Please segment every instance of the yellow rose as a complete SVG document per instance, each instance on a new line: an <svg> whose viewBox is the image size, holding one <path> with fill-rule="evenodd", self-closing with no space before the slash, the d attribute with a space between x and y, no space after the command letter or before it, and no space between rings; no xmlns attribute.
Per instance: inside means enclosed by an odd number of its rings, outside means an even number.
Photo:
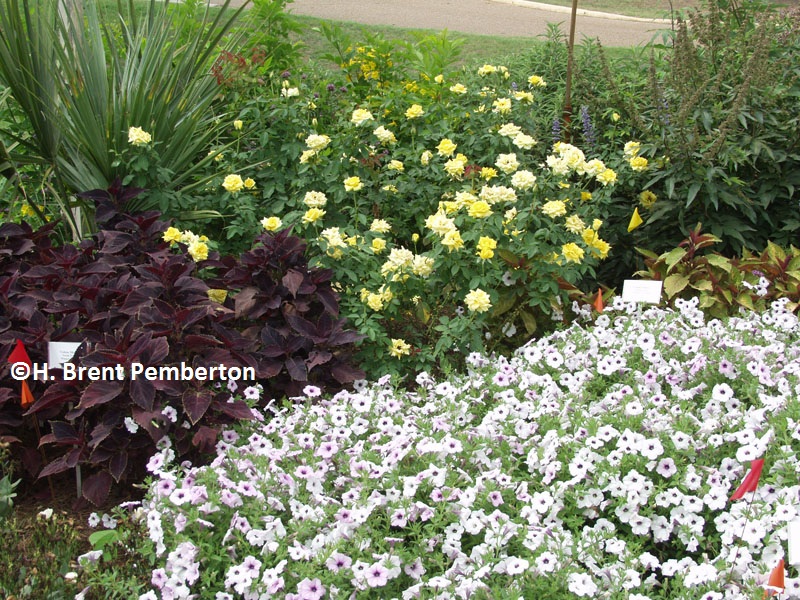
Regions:
<svg viewBox="0 0 800 600"><path fill-rule="evenodd" d="M651 208L656 201L657 197L653 192L649 190L644 190L639 195L639 201L641 205L645 208Z"/></svg>
<svg viewBox="0 0 800 600"><path fill-rule="evenodd" d="M490 206L485 200L479 200L474 202L469 206L468 211L469 216L476 218L484 218L490 216L492 213Z"/></svg>
<svg viewBox="0 0 800 600"><path fill-rule="evenodd" d="M467 93L467 89L463 84L459 83L455 84L449 88L450 91L456 94L465 94Z"/></svg>
<svg viewBox="0 0 800 600"><path fill-rule="evenodd" d="M243 121L239 119L233 121L233 125L234 129L238 131L243 129Z"/></svg>
<svg viewBox="0 0 800 600"><path fill-rule="evenodd" d="M565 227L570 233L579 234L585 229L585 225L581 218L577 215L573 215L568 216L565 222Z"/></svg>
<svg viewBox="0 0 800 600"><path fill-rule="evenodd" d="M390 355L397 358L410 354L411 346L406 342L402 339L396 339L392 338L391 341L391 347L389 351Z"/></svg>
<svg viewBox="0 0 800 600"><path fill-rule="evenodd" d="M418 104L414 104L405 111L405 115L407 119L413 119L421 117L424 113L424 110L422 106Z"/></svg>
<svg viewBox="0 0 800 600"><path fill-rule="evenodd" d="M363 188L363 184L358 176L353 176L344 180L344 186L346 191L351 192L359 191Z"/></svg>
<svg viewBox="0 0 800 600"><path fill-rule="evenodd" d="M404 171L404 165L401 161L397 160L392 160L388 163L387 168L388 170L392 170L401 172Z"/></svg>
<svg viewBox="0 0 800 600"><path fill-rule="evenodd" d="M151 134L145 131L140 127L130 127L128 134L128 140L130 144L137 146L142 146L146 145L150 143L152 139Z"/></svg>
<svg viewBox="0 0 800 600"><path fill-rule="evenodd" d="M391 226L386 220L382 219L374 219L370 227L370 231L381 233L386 233L391 230Z"/></svg>
<svg viewBox="0 0 800 600"><path fill-rule="evenodd" d="M584 250L574 243L570 242L562 246L562 254L568 262L581 263L583 259L584 255Z"/></svg>
<svg viewBox="0 0 800 600"><path fill-rule="evenodd" d="M637 171L645 171L648 166L648 161L645 157L639 156L635 156L629 159L629 163L632 170Z"/></svg>
<svg viewBox="0 0 800 600"><path fill-rule="evenodd" d="M202 242L199 241L189 244L188 249L187 249L193 260L198 261L204 260L208 258L208 246Z"/></svg>
<svg viewBox="0 0 800 600"><path fill-rule="evenodd" d="M431 151L427 150L425 150L422 154L420 158L420 161L423 166L428 166L429 162L433 155Z"/></svg>
<svg viewBox="0 0 800 600"><path fill-rule="evenodd" d="M384 301L381 294L368 293L366 300L366 304L373 310L377 312L382 310L384 306Z"/></svg>
<svg viewBox="0 0 800 600"><path fill-rule="evenodd" d="M315 191L310 191L305 194L303 202L310 208L322 208L327 202L327 198L325 194L321 192Z"/></svg>
<svg viewBox="0 0 800 600"><path fill-rule="evenodd" d="M305 138L305 142L308 148L316 152L318 152L326 148L329 144L331 140L329 136L325 135L311 134Z"/></svg>
<svg viewBox="0 0 800 600"><path fill-rule="evenodd" d="M231 193L237 193L244 188L244 182L242 178L237 174L231 174L226 176L221 186L226 190Z"/></svg>
<svg viewBox="0 0 800 600"><path fill-rule="evenodd" d="M458 146L448 138L443 138L437 146L437 148L439 155L447 157L452 156Z"/></svg>
<svg viewBox="0 0 800 600"><path fill-rule="evenodd" d="M547 83L543 79L543 78L537 75L531 75L528 79L528 83L533 87L546 87Z"/></svg>
<svg viewBox="0 0 800 600"><path fill-rule="evenodd" d="M365 109L356 109L351 116L351 122L356 125L360 125L366 122L374 119L374 118L371 112Z"/></svg>
<svg viewBox="0 0 800 600"><path fill-rule="evenodd" d="M244 183L244 187L247 189L251 189L255 188L256 182L251 178L246 178L243 183Z"/></svg>
<svg viewBox="0 0 800 600"><path fill-rule="evenodd" d="M447 247L450 251L457 250L463 247L463 241L458 230L454 229L445 234L442 239L442 244Z"/></svg>
<svg viewBox="0 0 800 600"><path fill-rule="evenodd" d="M479 288L471 291L465 296L465 303L469 311L481 313L488 311L492 306L489 294Z"/></svg>
<svg viewBox="0 0 800 600"><path fill-rule="evenodd" d="M309 224L314 223L322 218L326 213L325 211L318 208L309 208L306 212L302 218L302 222Z"/></svg>
<svg viewBox="0 0 800 600"><path fill-rule="evenodd" d="M371 250L376 254L380 254L386 247L386 241L381 238L376 238L372 240L371 246Z"/></svg>
<svg viewBox="0 0 800 600"><path fill-rule="evenodd" d="M542 212L549 217L554 218L566 214L566 206L564 202L560 200L552 200L545 203L542 207Z"/></svg>
<svg viewBox="0 0 800 600"><path fill-rule="evenodd" d="M281 228L282 224L282 220L276 216L273 216L262 219L261 223L264 229L268 231L276 231Z"/></svg>
<svg viewBox="0 0 800 600"><path fill-rule="evenodd" d="M616 173L611 169L605 169L604 171L597 175L596 179L604 186L615 183L617 179Z"/></svg>
<svg viewBox="0 0 800 600"><path fill-rule="evenodd" d="M177 242L181 241L182 237L181 231L174 227L169 227L165 232L162 239L166 242L169 242L171 245Z"/></svg>

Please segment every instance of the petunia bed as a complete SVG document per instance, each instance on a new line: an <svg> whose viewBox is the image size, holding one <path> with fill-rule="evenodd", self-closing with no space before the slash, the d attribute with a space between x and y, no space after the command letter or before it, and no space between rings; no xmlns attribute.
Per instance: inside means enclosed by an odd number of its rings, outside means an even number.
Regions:
<svg viewBox="0 0 800 600"><path fill-rule="evenodd" d="M147 497L138 509L150 538L139 543L141 552L155 556L155 567L142 600L181 598L505 598L580 597L642 600L659 598L726 599L762 598L768 575L787 551L787 523L798 517L800 464L796 456L800 434L800 325L785 303L777 302L764 314L749 313L724 321L707 321L695 302L678 302L675 310L643 309L617 301L592 323L579 324L524 346L510 358L469 355L467 373L437 380L422 372L399 389L388 377L327 398L311 387L293 406L254 411L257 421L227 431L208 466L176 465L167 439L148 465L153 477ZM730 499L756 459L765 459L760 482L739 500ZM786 577L786 597L800 597L800 579ZM233 395L254 396L251 390L232 390Z"/></svg>

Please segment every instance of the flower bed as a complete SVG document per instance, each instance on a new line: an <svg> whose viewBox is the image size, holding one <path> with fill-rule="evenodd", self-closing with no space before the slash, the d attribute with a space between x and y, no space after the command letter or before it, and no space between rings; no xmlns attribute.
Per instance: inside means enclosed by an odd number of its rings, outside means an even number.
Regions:
<svg viewBox="0 0 800 600"><path fill-rule="evenodd" d="M139 600L194 597L221 600L236 598L544 598L760 598L767 576L786 551L787 523L798 516L800 464L797 459L800 356L798 319L778 301L765 313L707 322L694 302L678 301L678 311L652 309L641 312L617 300L590 328L581 324L524 346L509 359L469 355L467 373L440 382L421 372L414 393L393 388L389 378L323 399L312 386L290 406L226 432L209 466L175 465L167 443L147 466L154 476L140 511L150 538L138 543L139 551L156 559L149 589ZM765 459L760 484L737 501L730 499L756 459ZM800 597L800 579L786 578L787 597Z"/></svg>

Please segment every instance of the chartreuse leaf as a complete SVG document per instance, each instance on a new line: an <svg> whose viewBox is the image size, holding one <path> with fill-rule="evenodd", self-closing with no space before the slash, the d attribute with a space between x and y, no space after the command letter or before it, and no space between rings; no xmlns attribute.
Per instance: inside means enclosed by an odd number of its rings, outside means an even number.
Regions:
<svg viewBox="0 0 800 600"><path fill-rule="evenodd" d="M677 263L685 257L687 252L685 248L677 247L669 252L662 256L667 267L667 274L671 271Z"/></svg>
<svg viewBox="0 0 800 600"><path fill-rule="evenodd" d="M689 283L689 277L683 274L675 273L668 276L664 281L664 290L670 300L671 299L684 290Z"/></svg>
<svg viewBox="0 0 800 600"><path fill-rule="evenodd" d="M712 254L705 257L708 263L713 266L720 268L730 274L732 267L731 263L729 259L723 256L715 254Z"/></svg>

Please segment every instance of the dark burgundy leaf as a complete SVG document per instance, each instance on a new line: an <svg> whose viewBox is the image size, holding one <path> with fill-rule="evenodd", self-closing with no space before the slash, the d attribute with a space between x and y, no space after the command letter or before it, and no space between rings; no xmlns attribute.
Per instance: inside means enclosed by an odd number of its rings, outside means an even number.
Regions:
<svg viewBox="0 0 800 600"><path fill-rule="evenodd" d="M189 389L183 395L182 404L189 419L193 426L203 417L211 403L214 394L210 389Z"/></svg>
<svg viewBox="0 0 800 600"><path fill-rule="evenodd" d="M332 366L331 373L336 380L337 381L342 384L352 383L354 381L365 378L365 373L361 370L341 362Z"/></svg>
<svg viewBox="0 0 800 600"><path fill-rule="evenodd" d="M212 452L216 444L217 434L217 430L207 426L200 426L192 439L192 445L196 447L200 452L205 453Z"/></svg>
<svg viewBox="0 0 800 600"><path fill-rule="evenodd" d="M256 298L260 293L258 289L253 287L248 287L240 291L235 295L234 302L235 314L236 318L244 318L248 317L250 313L256 305Z"/></svg>
<svg viewBox="0 0 800 600"><path fill-rule="evenodd" d="M213 409L230 417L239 420L249 420L254 418L250 408L244 401L224 402L215 400L212 405Z"/></svg>
<svg viewBox="0 0 800 600"><path fill-rule="evenodd" d="M305 278L302 272L292 269L290 269L283 277L281 281L294 298L296 296L298 291L303 283Z"/></svg>
<svg viewBox="0 0 800 600"><path fill-rule="evenodd" d="M146 411L152 411L154 402L156 390L154 384L140 376L130 380L130 390L131 400L139 407Z"/></svg>
<svg viewBox="0 0 800 600"><path fill-rule="evenodd" d="M94 505L99 507L105 503L108 497L112 483L112 477L110 473L106 471L101 471L85 479L82 491L84 497Z"/></svg>
<svg viewBox="0 0 800 600"><path fill-rule="evenodd" d="M77 408L82 414L86 409L109 402L118 396L123 390L123 382L115 381L98 381L90 383L82 395L80 402Z"/></svg>
<svg viewBox="0 0 800 600"><path fill-rule="evenodd" d="M110 473L116 482L119 482L123 476L127 468L128 460L128 455L127 451L120 451L111 458L108 464Z"/></svg>
<svg viewBox="0 0 800 600"><path fill-rule="evenodd" d="M299 358L290 358L285 361L285 365L288 373L294 381L307 381L307 370L305 362Z"/></svg>
<svg viewBox="0 0 800 600"><path fill-rule="evenodd" d="M332 353L327 351L321 350L315 350L310 352L307 360L306 361L306 366L309 372L314 368L320 365L325 364L330 361L332 357Z"/></svg>

